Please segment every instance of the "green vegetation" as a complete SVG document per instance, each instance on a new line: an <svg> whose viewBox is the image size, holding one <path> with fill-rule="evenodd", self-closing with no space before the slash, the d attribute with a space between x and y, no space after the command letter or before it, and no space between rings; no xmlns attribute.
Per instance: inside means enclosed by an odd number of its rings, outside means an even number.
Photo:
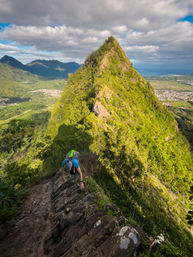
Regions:
<svg viewBox="0 0 193 257"><path fill-rule="evenodd" d="M160 76L160 79L156 78L156 80L149 80L153 88L155 89L164 90L162 89L168 90L185 91L193 91L193 86L191 85L186 84L177 82L178 81L163 80L162 81Z"/></svg>
<svg viewBox="0 0 193 257"><path fill-rule="evenodd" d="M38 80L38 76L32 74L27 72L20 69L14 68L10 66L7 64L0 63L0 74L1 80L5 80L9 79L9 80L18 82L29 83L36 82Z"/></svg>
<svg viewBox="0 0 193 257"><path fill-rule="evenodd" d="M111 202L110 198L108 198L104 191L97 183L95 179L94 179L90 176L84 179L85 183L85 185L86 191L90 192L94 195L95 199L101 208L105 206L106 206L111 203Z"/></svg>
<svg viewBox="0 0 193 257"><path fill-rule="evenodd" d="M65 63L55 60L35 60L25 65L20 62L14 58L6 55L0 59L0 76L1 78L9 76L12 80L18 80L22 81L21 78L27 74L34 78L38 76L40 76L45 79L67 79L69 74L71 74L75 72L81 65L75 62L69 62ZM3 72L4 71L5 67L6 67L6 72ZM1 71L2 66L4 70L3 71ZM14 69L13 71L11 68L12 66ZM6 65L4 68L2 65ZM35 73L35 76L31 75ZM10 72L10 73L8 76L8 72Z"/></svg>
<svg viewBox="0 0 193 257"><path fill-rule="evenodd" d="M0 221L4 221L6 219L10 217L17 212L23 199L25 196L29 186L39 181L42 174L42 162L39 156L39 151L46 146L48 139L44 138L48 120L50 116L50 112L42 112L38 113L33 113L25 119L13 119L8 123L1 126L0 135L0 148L1 152L0 161L0 181L4 183L7 187L8 191L12 193L15 197L15 201L14 201L11 209L6 206L0 212Z"/></svg>
<svg viewBox="0 0 193 257"><path fill-rule="evenodd" d="M186 137L185 140L187 139L188 140L188 144L190 144L191 150L192 152L193 148L193 105L192 103L188 103L187 109L184 108L185 104L183 104L182 108L176 107L176 105L169 107L169 109L173 114L175 118L178 123L178 126L179 128L182 132L185 137Z"/></svg>
<svg viewBox="0 0 193 257"><path fill-rule="evenodd" d="M69 78L68 82L61 96L54 106L49 120L50 113L44 107L33 110L33 115L26 111L20 118L16 112L16 119L10 122L8 116L3 119L7 122L2 123L0 139L3 147L2 164L4 159L9 161L0 172L1 179L17 196L17 202L20 202L28 186L38 181L41 176L48 176L55 173L59 168L66 153L71 149L77 150L86 158L94 153L97 157L97 166L87 168L87 173L93 175L86 180L86 187L94 193L102 207L111 201L117 204L130 223L140 226L145 232L152 236L162 233L168 242L161 256L168 251L172 254L164 256L175 256L179 254L184 257L191 256L193 242L186 216L187 211L191 209L189 198L189 191L192 184L192 160L189 145L178 130L177 123L166 107L162 105L155 95L150 84L138 74L115 39L111 37L95 52L88 56L82 68ZM0 215L1 220L5 219L5 213ZM29 97L24 93L22 97ZM84 171L86 166L82 165Z"/></svg>
<svg viewBox="0 0 193 257"><path fill-rule="evenodd" d="M34 112L40 112L45 111L50 109L56 101L58 97L57 95L53 97L50 95L53 90L63 90L66 83L66 80L42 80L38 77L27 72L17 69L13 68L6 64L0 64L0 78L1 76L0 85L0 124L9 122L12 118L24 118L30 114ZM46 90L48 91L47 93L43 92ZM37 91L39 90L45 90L43 91Z"/></svg>
<svg viewBox="0 0 193 257"><path fill-rule="evenodd" d="M183 250L177 249L175 254L179 253L183 256L188 256L192 248L192 237L185 218L189 205L188 197L190 185L192 184L192 160L188 145L178 130L177 124L170 112L157 99L149 83L142 78L132 66L117 42L113 38L109 38L102 47L87 58L83 67L71 76L61 97L54 107L48 129L48 133L52 138L52 144L47 152L46 171L52 173L54 164L57 169L61 164L62 158L70 148L76 149L81 152L96 153L98 157L99 166L93 175L93 179L102 187L106 195L119 206L128 220L133 220L152 236L162 233L175 247L181 245Z"/></svg>
<svg viewBox="0 0 193 257"><path fill-rule="evenodd" d="M0 101L0 129L0 148L1 152L0 159L0 181L3 182L7 191L0 193L2 196L1 201L4 207L0 211L0 220L2 221L10 217L16 213L30 185L37 182L42 175L43 166L43 162L40 157L40 151L48 146L49 138L45 136L48 120L50 117L50 111L54 103L56 102L59 95L57 93L65 87L66 81L64 80L42 80L38 77L27 72L13 68L5 64L0 64ZM10 202L13 196L14 196L14 201Z"/></svg>
<svg viewBox="0 0 193 257"><path fill-rule="evenodd" d="M168 76L152 76L148 77L148 80L155 81L156 81L157 79L158 83L162 81L173 82L175 82L188 85L192 85L193 77L192 75L170 75Z"/></svg>
<svg viewBox="0 0 193 257"><path fill-rule="evenodd" d="M9 191L9 190L8 186L1 182L0 183L0 209L2 209L5 207L3 206L11 207L13 202L14 202L15 199L14 198Z"/></svg>
<svg viewBox="0 0 193 257"><path fill-rule="evenodd" d="M193 211L188 211L188 215L187 213L186 218L187 219L189 224L192 225L193 225ZM192 204L193 196L193 185L190 190L190 200Z"/></svg>
<svg viewBox="0 0 193 257"><path fill-rule="evenodd" d="M183 101L174 101L170 100L166 101L163 102L170 106L168 106L169 111L171 112L178 123L178 126L180 130L188 141L190 145L192 151L193 147L193 102L184 99ZM173 90L173 94L175 94L175 92L193 92L193 76L191 76L185 75L187 76L182 76L154 77L150 78L150 82L153 88L159 90Z"/></svg>

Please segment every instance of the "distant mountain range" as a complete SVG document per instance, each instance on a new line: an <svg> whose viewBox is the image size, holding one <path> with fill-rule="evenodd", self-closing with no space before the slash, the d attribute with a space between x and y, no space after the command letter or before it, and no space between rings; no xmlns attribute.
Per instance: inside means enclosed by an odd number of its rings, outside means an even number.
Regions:
<svg viewBox="0 0 193 257"><path fill-rule="evenodd" d="M75 72L75 71L81 67L81 65L75 62L71 62L65 63L55 60L35 60L25 65L14 58L10 56L5 55L0 59L0 63L4 63L9 65L15 68L21 69L28 72L51 79L62 78L68 78L68 75Z"/></svg>

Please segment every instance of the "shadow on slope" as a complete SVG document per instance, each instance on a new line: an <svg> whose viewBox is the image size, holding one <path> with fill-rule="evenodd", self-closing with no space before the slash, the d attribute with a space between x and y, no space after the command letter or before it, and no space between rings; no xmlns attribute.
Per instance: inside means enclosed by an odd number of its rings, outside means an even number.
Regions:
<svg viewBox="0 0 193 257"><path fill-rule="evenodd" d="M191 235L178 223L169 207L165 197L161 196L160 192L149 183L147 179L140 178L136 178L135 182L123 174L118 174L116 169L115 172L120 181L120 184L116 183L112 176L105 168L100 165L97 165L96 156L89 151L89 146L92 142L92 139L89 134L85 131L85 127L81 124L75 125L64 125L64 124L59 127L57 136L54 139L52 144L46 152L44 152L44 165L43 169L48 175L53 174L61 167L61 164L66 154L70 149L74 149L80 152L82 156L81 167L84 173L91 175L111 200L119 206L123 213L127 218L126 223L134 224L141 227L144 231L153 236L163 233L166 239L176 243L172 247L173 254L181 254L184 256L175 246L179 247L180 244L185 252L190 253L192 248Z"/></svg>
<svg viewBox="0 0 193 257"><path fill-rule="evenodd" d="M89 154L89 145L91 141L91 137L85 132L84 128L78 125L64 125L64 124L59 127L57 136L54 139L52 144L46 150L43 154L44 163L43 164L43 169L48 175L53 174L61 167L62 162L65 158L66 155L69 150L73 149L80 152L82 157L83 156L88 156ZM85 166L88 166L84 159ZM92 163L92 158L91 161ZM54 171L53 169L54 166Z"/></svg>

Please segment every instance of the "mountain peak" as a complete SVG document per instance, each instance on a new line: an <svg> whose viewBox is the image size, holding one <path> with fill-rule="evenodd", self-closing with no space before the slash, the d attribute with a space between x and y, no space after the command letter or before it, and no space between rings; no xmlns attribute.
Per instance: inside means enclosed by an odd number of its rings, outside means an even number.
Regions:
<svg viewBox="0 0 193 257"><path fill-rule="evenodd" d="M12 60L19 62L18 60L13 57L12 57L8 55L4 55L0 60L1 62L10 61L14 61Z"/></svg>
<svg viewBox="0 0 193 257"><path fill-rule="evenodd" d="M118 64L118 65L122 66L123 70L127 70L132 64L128 59L118 41L112 36L108 38L99 49L89 55L85 61L84 65L83 66L87 68L90 65L94 67L99 68L99 70L103 70L105 67L109 67L110 63L110 59L114 59L114 64Z"/></svg>
<svg viewBox="0 0 193 257"><path fill-rule="evenodd" d="M178 215L174 207L172 216L168 199L174 199L174 194L178 199L178 194L184 195L188 193L192 178L192 164L191 155L178 130L176 122L166 107L160 103L150 85L134 68L124 53L118 42L111 36L101 47L87 58L83 67L70 77L60 98L53 109L49 125L48 132L53 138L53 157L49 157L51 163L58 159L58 153L61 153L61 162L65 152L67 152L70 146L91 156L97 154L99 165L93 171L97 181L103 185L105 190L109 188L109 194L117 201L124 211L131 214L135 210L137 220L145 217L144 222L149 222L148 231L155 233L155 229L169 235L173 240L174 244L179 245L176 240L184 241L184 232L181 230L176 238L172 237L176 232L170 232L165 224L176 224L184 224L183 214ZM92 171L89 165L87 170ZM179 206L184 203L178 202ZM188 243L184 242L185 248Z"/></svg>
<svg viewBox="0 0 193 257"><path fill-rule="evenodd" d="M14 59L13 57L6 55L4 55L1 59L1 60Z"/></svg>
<svg viewBox="0 0 193 257"><path fill-rule="evenodd" d="M16 59L10 56L6 55L4 55L0 60L1 63L4 63L9 65L15 68L24 69L25 65L24 64L20 62Z"/></svg>

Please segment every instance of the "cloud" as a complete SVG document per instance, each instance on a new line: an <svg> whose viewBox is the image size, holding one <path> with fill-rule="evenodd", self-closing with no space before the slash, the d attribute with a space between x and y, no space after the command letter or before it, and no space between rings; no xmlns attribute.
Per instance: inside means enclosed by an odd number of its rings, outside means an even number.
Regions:
<svg viewBox="0 0 193 257"><path fill-rule="evenodd" d="M88 54L99 47L107 37L113 34L117 37L129 57L129 58L143 62L149 60L156 62L173 61L180 56L184 54L189 60L191 55L193 43L193 24L186 22L179 22L181 23L176 23L166 28L161 28L156 30L142 31L138 31L128 30L126 26L124 25L118 27L114 27L110 30L81 29L64 26L53 26L55 27L45 26L40 27L32 26L9 26L2 32L0 34L4 40L13 41L15 45L31 46L38 51L52 51L60 53L62 57L72 58L77 58L83 61Z"/></svg>
<svg viewBox="0 0 193 257"><path fill-rule="evenodd" d="M53 51L63 53L61 54L65 56L73 59L74 57L82 59L101 44L102 44L105 39L111 35L110 31L104 30L98 31L93 29L83 30L76 28L68 27L64 26L53 26L55 27L45 26L40 27L32 26L15 26L10 26L4 29L0 34L2 39L8 41L13 41L15 45L31 46L38 51Z"/></svg>
<svg viewBox="0 0 193 257"><path fill-rule="evenodd" d="M125 50L131 52L136 52L134 53L138 52L142 53L140 52L149 53L147 54L152 53L153 53L157 54L156 53L159 48L159 46L150 45L140 46L134 45L136 46L129 46L125 48Z"/></svg>
<svg viewBox="0 0 193 257"><path fill-rule="evenodd" d="M0 50L3 51L1 50L10 51L14 51L18 49L17 47L9 45L1 44L0 42Z"/></svg>
<svg viewBox="0 0 193 257"><path fill-rule="evenodd" d="M165 26L175 19L185 16L193 10L193 4L191 0L187 1L173 0L159 0L155 1L151 0L142 0L138 1L132 0L80 0L82 1L76 0L54 0L56 1L48 0L35 0L31 1L25 0L0 0L0 22L9 22L18 25L25 25L46 26L64 24L69 27L69 26L74 27L102 29L103 30L113 26L120 26L125 25L136 30L142 26L146 26L149 30L158 26Z"/></svg>
<svg viewBox="0 0 193 257"><path fill-rule="evenodd" d="M127 26L123 25L121 26L116 26L111 29L114 31L114 32L119 34L120 32L121 34L127 32L128 30Z"/></svg>
<svg viewBox="0 0 193 257"><path fill-rule="evenodd" d="M170 65L173 63L187 63L190 67L193 63L192 59L193 47L193 24L186 22L178 22L179 19L193 12L193 4L192 0L142 0L138 1L132 0L73 0L69 1L65 0L35 0L31 1L25 0L0 0L0 22L14 24L14 25L6 27L0 33L0 38L6 41L12 42L10 46L0 45L1 53L3 50L7 53L15 51L24 56L43 56L48 59L53 57L61 59L76 60L82 62L88 54L98 48L108 36L114 35L118 40L130 58L137 63L160 63L166 65ZM25 51L21 49L22 46L31 48Z"/></svg>

